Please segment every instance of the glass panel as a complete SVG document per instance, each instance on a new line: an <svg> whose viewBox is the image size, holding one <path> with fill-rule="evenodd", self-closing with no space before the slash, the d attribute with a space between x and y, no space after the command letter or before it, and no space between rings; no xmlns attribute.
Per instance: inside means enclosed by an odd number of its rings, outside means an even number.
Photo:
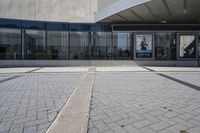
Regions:
<svg viewBox="0 0 200 133"><path fill-rule="evenodd" d="M95 35L95 42L93 47L92 47L94 54L94 58L97 59L111 59L112 57L112 33L110 32L96 32Z"/></svg>
<svg viewBox="0 0 200 133"><path fill-rule="evenodd" d="M47 58L50 59L59 59L61 60L68 59L68 33L63 31L64 32L60 31L48 31L47 34Z"/></svg>
<svg viewBox="0 0 200 133"><path fill-rule="evenodd" d="M90 40L90 33L88 32L70 32L70 59L89 59L90 57L90 50L89 46Z"/></svg>
<svg viewBox="0 0 200 133"><path fill-rule="evenodd" d="M25 30L25 36L24 53L25 59L46 59L46 52L45 31L39 30Z"/></svg>
<svg viewBox="0 0 200 133"><path fill-rule="evenodd" d="M128 33L114 33L113 36L113 47L114 51L113 55L115 59L130 59L132 58L131 54L132 56L132 51L130 39L130 34Z"/></svg>
<svg viewBox="0 0 200 133"><path fill-rule="evenodd" d="M200 32L198 35L198 57L199 67L200 65Z"/></svg>
<svg viewBox="0 0 200 133"><path fill-rule="evenodd" d="M0 28L0 60L4 60L9 59L7 60L14 59L21 59L21 30L15 29L6 29L2 28L1 30Z"/></svg>
<svg viewBox="0 0 200 133"><path fill-rule="evenodd" d="M180 58L195 58L196 56L196 39L195 34L181 34L183 35L179 35L180 47Z"/></svg>
<svg viewBox="0 0 200 133"><path fill-rule="evenodd" d="M136 58L152 58L153 48L153 35L151 34L137 34L136 37Z"/></svg>
<svg viewBox="0 0 200 133"><path fill-rule="evenodd" d="M176 33L156 33L155 36L155 59L160 60L176 60Z"/></svg>

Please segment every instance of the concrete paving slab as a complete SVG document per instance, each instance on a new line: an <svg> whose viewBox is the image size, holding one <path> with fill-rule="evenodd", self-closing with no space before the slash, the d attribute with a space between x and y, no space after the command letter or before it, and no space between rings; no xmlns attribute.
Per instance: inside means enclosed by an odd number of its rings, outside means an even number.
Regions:
<svg viewBox="0 0 200 133"><path fill-rule="evenodd" d="M144 72L148 72L148 70L138 66L129 67L123 66L125 67L121 66L123 67L97 67L96 70L98 72L142 72L140 71Z"/></svg>
<svg viewBox="0 0 200 133"><path fill-rule="evenodd" d="M182 130L188 130L187 133L192 128L197 129L200 124L200 92L187 86L181 84L161 76L156 73L152 72L146 73L148 72L137 73L139 72L125 73L121 72L115 73L111 72L109 73L97 73L96 75L92 97L89 127L88 133L94 133L94 131L98 133L111 132L121 132L136 133L134 132L148 133L152 132L159 133L166 131L179 133ZM194 75L190 72L190 76ZM199 133L197 132L190 132L193 133ZM144 130L149 129L151 130Z"/></svg>
<svg viewBox="0 0 200 133"><path fill-rule="evenodd" d="M39 70L33 72L35 73L59 73L74 72L87 72L89 68L90 67L46 67Z"/></svg>
<svg viewBox="0 0 200 133"><path fill-rule="evenodd" d="M178 71L183 72L200 72L200 67L145 67L147 68L157 72L180 72Z"/></svg>
<svg viewBox="0 0 200 133"><path fill-rule="evenodd" d="M7 74L20 73L25 73L33 71L39 69L38 67L32 67L28 68L30 67L26 68L25 67L23 68L0 68L0 74Z"/></svg>

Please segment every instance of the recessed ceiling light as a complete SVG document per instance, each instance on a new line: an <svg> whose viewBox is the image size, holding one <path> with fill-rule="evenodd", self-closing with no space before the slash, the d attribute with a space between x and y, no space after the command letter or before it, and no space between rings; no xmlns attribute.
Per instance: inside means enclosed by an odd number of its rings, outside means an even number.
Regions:
<svg viewBox="0 0 200 133"><path fill-rule="evenodd" d="M159 22L161 23L167 23L167 21L166 20L162 20L162 21Z"/></svg>
<svg viewBox="0 0 200 133"><path fill-rule="evenodd" d="M185 10L184 8L184 14L188 13L187 12L186 8Z"/></svg>

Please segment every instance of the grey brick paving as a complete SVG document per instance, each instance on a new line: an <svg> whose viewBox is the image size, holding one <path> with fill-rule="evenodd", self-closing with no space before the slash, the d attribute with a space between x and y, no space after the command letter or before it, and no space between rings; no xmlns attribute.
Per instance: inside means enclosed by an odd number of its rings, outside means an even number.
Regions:
<svg viewBox="0 0 200 133"><path fill-rule="evenodd" d="M117 133L178 133L182 130L185 130L189 133L199 133L200 127L200 91L190 88L181 84L160 76L153 72L145 73L139 73L135 72L129 73L117 72L113 73L97 72L92 96L90 115L89 126L88 133L107 133L105 132ZM183 73L179 73L181 76L179 76L180 80L182 75L185 76L185 82L189 82L200 86L199 74L190 73L188 72L187 74ZM173 77L173 74L169 75Z"/></svg>
<svg viewBox="0 0 200 133"><path fill-rule="evenodd" d="M31 73L27 74L23 74L23 76L4 82L0 84L0 133L45 133L45 132L57 115L73 91L79 84L84 74L82 73L64 73L66 74L58 73L60 74L52 73L53 74L47 73L38 73L36 74ZM16 75L8 74L9 75L4 74L0 74L0 80L6 79Z"/></svg>

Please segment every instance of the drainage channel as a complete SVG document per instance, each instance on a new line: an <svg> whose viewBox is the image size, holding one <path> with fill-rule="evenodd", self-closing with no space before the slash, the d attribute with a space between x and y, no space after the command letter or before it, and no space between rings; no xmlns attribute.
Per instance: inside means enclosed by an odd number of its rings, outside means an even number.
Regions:
<svg viewBox="0 0 200 133"><path fill-rule="evenodd" d="M181 84L196 90L199 91L200 91L200 87L192 84L178 79L164 74L160 73L155 73L158 75L173 81ZM156 71L146 67L143 67L143 68L152 72L156 72Z"/></svg>

